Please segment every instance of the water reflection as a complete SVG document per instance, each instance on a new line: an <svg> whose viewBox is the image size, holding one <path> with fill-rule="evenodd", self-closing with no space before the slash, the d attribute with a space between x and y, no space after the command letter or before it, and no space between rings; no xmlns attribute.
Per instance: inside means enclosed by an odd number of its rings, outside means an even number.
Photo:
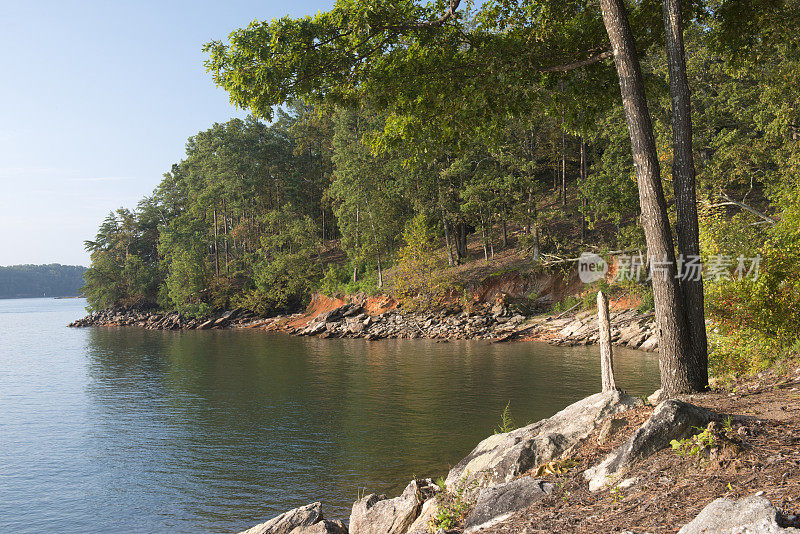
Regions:
<svg viewBox="0 0 800 534"><path fill-rule="evenodd" d="M322 500L327 514L345 518L360 489L396 493L412 475L441 475L491 431L508 401L519 424L545 417L589 393L599 390L599 364L596 348L563 349L536 344L495 345L475 342L462 342L326 340L241 331L157 332L132 329L91 329L87 337L90 425L106 503L132 508L141 529L230 531L313 500ZM618 350L616 367L619 385L638 395L655 389L658 362L653 355Z"/></svg>

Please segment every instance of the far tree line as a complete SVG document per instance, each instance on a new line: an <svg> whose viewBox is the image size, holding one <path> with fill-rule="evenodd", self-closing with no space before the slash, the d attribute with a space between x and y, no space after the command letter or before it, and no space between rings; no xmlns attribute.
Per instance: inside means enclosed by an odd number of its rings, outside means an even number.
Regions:
<svg viewBox="0 0 800 534"><path fill-rule="evenodd" d="M72 297L79 296L84 282L83 275L87 267L56 264L38 265L26 264L24 265L0 266L0 298L66 297Z"/></svg>

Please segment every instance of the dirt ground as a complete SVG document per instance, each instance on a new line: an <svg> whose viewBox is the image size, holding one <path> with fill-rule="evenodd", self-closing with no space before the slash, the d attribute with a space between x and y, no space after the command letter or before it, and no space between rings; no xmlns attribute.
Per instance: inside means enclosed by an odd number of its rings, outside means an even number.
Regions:
<svg viewBox="0 0 800 534"><path fill-rule="evenodd" d="M553 494L500 524L480 532L487 533L605 533L626 531L657 533L673 533L690 521L709 503L719 497L737 498L759 494L768 498L790 520L788 526L800 526L796 516L800 515L800 368L784 373L769 372L705 394L687 396L681 399L729 416L728 425L720 425L718 443L724 442L728 445L708 454L682 456L670 449L660 451L626 473L623 478L635 477L636 482L627 488L610 487L591 494L580 472L600 462L609 452L622 443L648 418L654 408L645 406L616 417L625 419L626 425L604 443L598 444L599 429L582 444L572 457L580 463L565 475L541 477L557 484Z"/></svg>

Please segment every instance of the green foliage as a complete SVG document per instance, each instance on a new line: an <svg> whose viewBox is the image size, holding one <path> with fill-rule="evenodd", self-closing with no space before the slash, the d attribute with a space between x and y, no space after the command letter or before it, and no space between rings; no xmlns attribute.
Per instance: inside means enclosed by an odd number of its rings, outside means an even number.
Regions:
<svg viewBox="0 0 800 534"><path fill-rule="evenodd" d="M706 241L707 250L728 258L734 275L707 283L707 306L717 326L710 338L710 363L713 372L723 375L740 375L758 371L783 359L793 357L800 342L800 229L800 204L793 195L784 195L775 202L783 208L780 222L765 229L754 230L744 221L752 221L752 216L734 218L733 224L714 213L704 218L705 234L711 236ZM760 258L757 271L747 273L753 265L752 258ZM735 269L741 260L744 268L739 277L735 275Z"/></svg>
<svg viewBox="0 0 800 534"><path fill-rule="evenodd" d="M263 218L262 223L267 230L261 239L261 246L258 250L252 267L254 287L237 299L237 304L260 314L267 315L298 308L302 305L321 274L320 264L316 261L319 251L319 242L316 237L314 224L310 217L297 216L289 207L279 211L270 211Z"/></svg>
<svg viewBox="0 0 800 534"><path fill-rule="evenodd" d="M584 304L584 299L579 297L573 296L569 296L555 303L548 311L549 313L554 314L559 314L575 308L579 303L582 307Z"/></svg>
<svg viewBox="0 0 800 534"><path fill-rule="evenodd" d="M442 530L446 531L457 528L461 526L474 505L474 498L471 496L478 485L478 481L474 480L470 483L465 483L462 479L453 491L446 491L444 485L439 486L445 491L437 495L437 507L433 516L428 525L431 534Z"/></svg>
<svg viewBox="0 0 800 534"><path fill-rule="evenodd" d="M611 294L611 287L605 279L602 279L593 283L587 288L582 297L582 308L585 310L592 310L597 308L597 297L599 292L602 291L608 298Z"/></svg>
<svg viewBox="0 0 800 534"><path fill-rule="evenodd" d="M713 432L713 426L711 425L704 429L698 427L699 433L691 437L680 440L673 439L670 443L673 451L677 454L683 457L700 457L707 454L718 446L717 439Z"/></svg>
<svg viewBox="0 0 800 534"><path fill-rule="evenodd" d="M418 214L409 223L403 233L403 245L399 252L394 281L394 293L405 309L429 308L439 304L445 296L449 288L447 282L442 277L443 260L430 252L436 248L435 241L435 235L428 225L424 216Z"/></svg>
<svg viewBox="0 0 800 534"><path fill-rule="evenodd" d="M354 266L350 263L341 265L330 264L327 269L319 285L318 291L329 296L363 293L370 295L378 294L382 290L378 286L377 272L374 268L368 270L363 268L359 270L359 275L355 283L353 281L353 272Z"/></svg>
<svg viewBox="0 0 800 534"><path fill-rule="evenodd" d="M494 434L508 433L517 428L510 410L510 400L505 407L501 414L500 425L494 429Z"/></svg>

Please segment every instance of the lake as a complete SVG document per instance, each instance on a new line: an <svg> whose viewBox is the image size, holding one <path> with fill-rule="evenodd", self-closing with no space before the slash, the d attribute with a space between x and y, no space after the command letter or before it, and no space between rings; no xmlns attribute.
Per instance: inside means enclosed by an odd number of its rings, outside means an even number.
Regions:
<svg viewBox="0 0 800 534"><path fill-rule="evenodd" d="M83 299L0 299L0 532L30 533L48 530L64 533L123 532L237 532L288 509L321 500L325 515L346 519L352 502L365 492L398 493L412 477L442 476L496 427L507 403L518 426L538 420L600 389L598 348L560 348L537 343L435 342L428 340L364 340L301 338L250 330L165 332L128 328L71 329L64 325L85 314ZM655 354L615 349L616 384L634 394L650 394L658 385L658 362Z"/></svg>

